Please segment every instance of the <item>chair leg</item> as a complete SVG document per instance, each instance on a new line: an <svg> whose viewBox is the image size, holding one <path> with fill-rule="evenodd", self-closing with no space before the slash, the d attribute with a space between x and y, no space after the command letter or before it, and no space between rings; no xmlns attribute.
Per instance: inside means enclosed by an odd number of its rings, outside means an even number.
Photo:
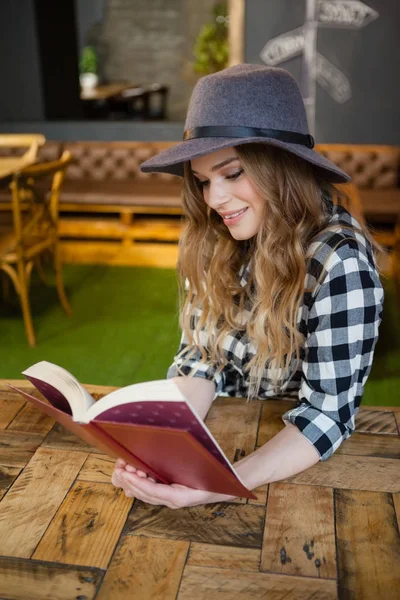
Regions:
<svg viewBox="0 0 400 600"><path fill-rule="evenodd" d="M36 339L33 324L31 313L29 298L29 294L24 264L22 263L18 265L18 274L19 292L20 300L23 316L24 323L28 342L31 347L36 347Z"/></svg>
<svg viewBox="0 0 400 600"><path fill-rule="evenodd" d="M9 302L10 298L10 279L5 272L1 272L0 276L2 284L2 297L5 303Z"/></svg>
<svg viewBox="0 0 400 600"><path fill-rule="evenodd" d="M66 314L70 316L72 315L72 311L66 295L62 277L62 266L60 252L58 244L56 244L54 251L54 264L56 279L56 287L60 302Z"/></svg>
<svg viewBox="0 0 400 600"><path fill-rule="evenodd" d="M46 273L43 267L42 260L42 256L41 258L40 254L35 262L36 269L39 276L40 281L49 287L50 283L50 282Z"/></svg>

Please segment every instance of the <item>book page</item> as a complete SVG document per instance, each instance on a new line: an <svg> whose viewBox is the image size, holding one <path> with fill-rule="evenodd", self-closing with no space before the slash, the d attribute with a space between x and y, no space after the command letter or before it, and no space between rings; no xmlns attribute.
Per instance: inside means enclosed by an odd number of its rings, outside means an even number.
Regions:
<svg viewBox="0 0 400 600"><path fill-rule="evenodd" d="M22 373L43 395L52 405L66 413L71 414L76 421L80 420L82 415L95 403L93 398L71 373L55 364L46 361L42 361L30 367Z"/></svg>

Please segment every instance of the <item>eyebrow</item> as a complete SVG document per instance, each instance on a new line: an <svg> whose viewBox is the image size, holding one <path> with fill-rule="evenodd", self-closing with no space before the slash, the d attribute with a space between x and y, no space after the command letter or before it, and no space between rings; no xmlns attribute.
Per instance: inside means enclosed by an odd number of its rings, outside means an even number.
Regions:
<svg viewBox="0 0 400 600"><path fill-rule="evenodd" d="M215 171L224 166L236 160L238 160L240 159L236 156L225 159L224 161L223 161L215 165L211 168L211 171ZM192 169L192 172L198 174L200 174L198 172Z"/></svg>

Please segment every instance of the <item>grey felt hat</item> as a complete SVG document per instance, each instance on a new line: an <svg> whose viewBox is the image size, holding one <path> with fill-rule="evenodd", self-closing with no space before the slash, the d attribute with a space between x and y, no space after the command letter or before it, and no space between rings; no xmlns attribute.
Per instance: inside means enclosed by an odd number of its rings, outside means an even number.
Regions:
<svg viewBox="0 0 400 600"><path fill-rule="evenodd" d="M146 172L162 172L183 176L185 162L190 160L224 148L249 143L263 143L279 147L304 159L315 166L326 179L334 183L341 183L349 181L350 177L333 163L312 149L315 142L309 133L306 114L304 105L297 82L291 74L284 69L254 64L240 64L200 78L194 87L188 108L183 141L163 151L141 164L141 171Z"/></svg>

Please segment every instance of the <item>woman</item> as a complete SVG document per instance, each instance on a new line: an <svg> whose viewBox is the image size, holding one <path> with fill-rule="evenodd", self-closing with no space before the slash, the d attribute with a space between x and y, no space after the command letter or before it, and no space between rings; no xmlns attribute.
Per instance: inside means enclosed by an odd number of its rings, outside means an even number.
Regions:
<svg viewBox="0 0 400 600"><path fill-rule="evenodd" d="M186 122L184 141L141 164L144 172L165 172L183 176L183 204L188 223L180 243L179 269L186 288L181 314L182 338L179 351L168 374L204 419L216 395L242 396L248 399L297 394L297 406L283 415L286 427L263 446L234 465L242 481L250 489L294 475L329 457L354 430L354 421L371 367L381 317L383 292L374 257L377 246L363 225L333 199L340 195L333 184L349 181L349 176L313 150L313 138L309 135L303 102L295 79L283 69L244 64L201 78L193 91ZM177 508L233 499L225 495L196 490L179 485L163 485L118 459L112 483L145 502Z"/></svg>

